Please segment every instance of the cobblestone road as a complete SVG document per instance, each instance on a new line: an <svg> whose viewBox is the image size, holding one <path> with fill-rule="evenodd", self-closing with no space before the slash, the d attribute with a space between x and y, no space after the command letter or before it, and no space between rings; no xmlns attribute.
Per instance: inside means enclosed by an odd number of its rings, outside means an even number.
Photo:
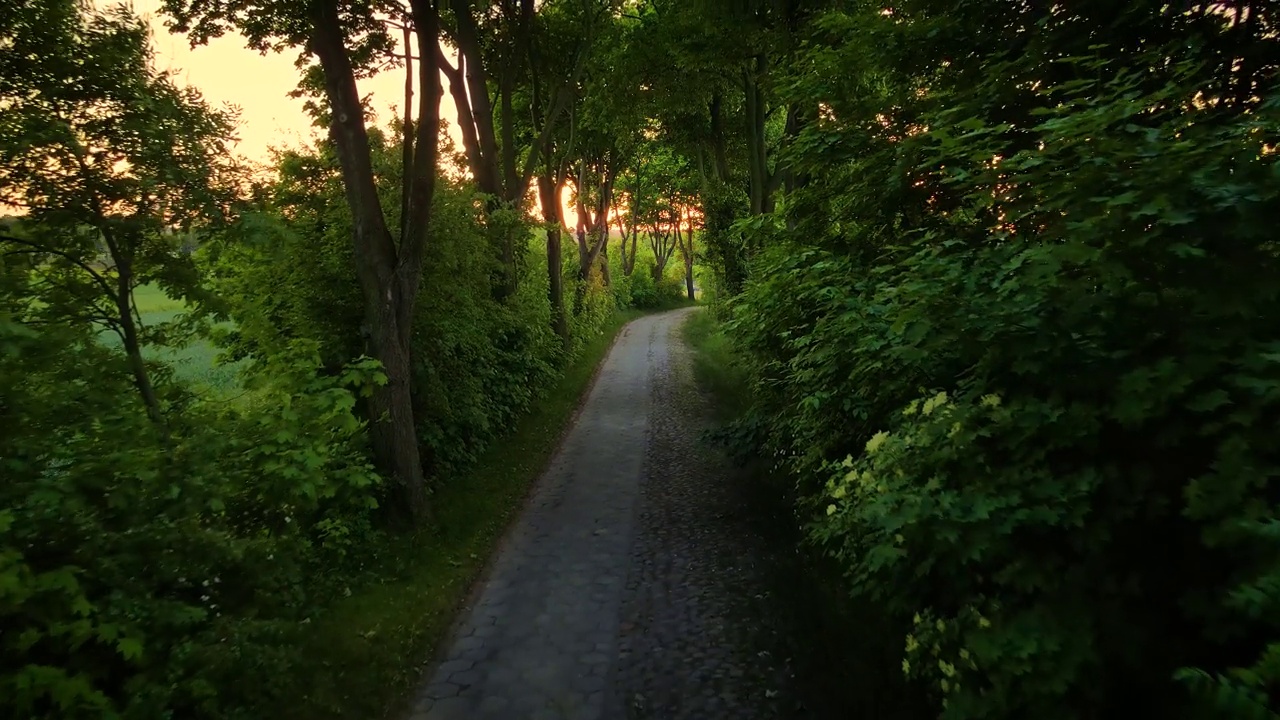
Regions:
<svg viewBox="0 0 1280 720"><path fill-rule="evenodd" d="M772 561L765 543L751 531L722 463L699 442L707 404L693 384L688 353L680 341L679 328L691 309L638 319L626 327L605 362L577 420L494 561L489 576L460 623L447 656L421 688L413 704L411 720L652 720L791 717L790 670L783 632L773 626L764 564Z"/></svg>

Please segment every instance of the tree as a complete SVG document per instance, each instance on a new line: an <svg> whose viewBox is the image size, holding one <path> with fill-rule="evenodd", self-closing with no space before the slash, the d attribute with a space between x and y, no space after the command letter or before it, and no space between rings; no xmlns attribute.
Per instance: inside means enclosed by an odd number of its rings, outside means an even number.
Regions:
<svg viewBox="0 0 1280 720"><path fill-rule="evenodd" d="M1137 696L1151 715L1216 718L1273 717L1279 684L1277 629L1276 481L1280 464L1267 420L1278 411L1276 247L1271 221L1280 202L1275 145L1279 136L1277 8L1264 2L972 3L961 0L910 0L892 4L849 2L804 24L795 63L769 62L761 87L776 105L821 111L794 125L784 170L796 174L774 216L760 215L756 197L736 225L758 253L732 311L731 333L756 382L751 431L769 457L785 457L811 539L826 548L866 607L881 608L896 637L883 677L908 676L940 715L951 718L1122 716ZM790 40L781 34L764 45L783 57Z"/></svg>
<svg viewBox="0 0 1280 720"><path fill-rule="evenodd" d="M5 15L0 34L13 44L0 60L0 202L25 209L20 231L7 232L0 240L5 256L29 256L36 270L35 301L28 310L34 317L74 317L104 326L119 336L138 392L154 424L164 427L164 409L143 355L143 346L162 337L142 324L134 298L136 287L156 282L172 297L195 301L204 299L182 237L194 228L225 218L234 192L234 174L226 147L233 133L233 115L211 109L193 89L181 89L152 66L146 24L123 8L86 15L71 1L23 5L21 12Z"/></svg>
<svg viewBox="0 0 1280 720"><path fill-rule="evenodd" d="M574 177L574 195L577 212L577 236L579 256L578 279L580 292L584 290L593 269L607 248L609 232L609 216L613 206L613 190L616 178L615 164L607 152L595 157L589 162L587 158L580 159L577 172ZM602 270L607 285L608 279L606 266Z"/></svg>
<svg viewBox="0 0 1280 720"><path fill-rule="evenodd" d="M608 208L612 207L613 179L621 168L618 137L626 132L627 123L635 111L615 112L627 102L615 93L612 65L620 47L626 46L628 18L605 13L611 3L579 2L546 3L535 18L537 31L530 39L530 71L516 94L530 104L529 125L517 127L516 137L537 138L542 143L538 172L538 188L547 235L548 274L554 329L568 342L568 326L563 295L564 279L561 275L563 228L567 226L559 201L562 192L572 180L578 223L578 283L575 292L575 309L580 306L591 269L598 264L607 279ZM567 121L549 125L547 118L558 111L560 99L567 99ZM570 91L549 101L543 88L555 82ZM601 164L602 156L611 159Z"/></svg>
<svg viewBox="0 0 1280 720"><path fill-rule="evenodd" d="M449 0L451 24L447 28L448 37L458 49L459 65L455 68L438 52L440 67L448 78L462 133L465 153L478 189L485 197L488 211L516 210L525 197L562 117L571 107L577 94L578 80L591 53L600 24L608 14L609 0L581 0L537 4L532 0L503 0L481 3L478 9L474 0ZM518 277L515 235L509 224L499 224L495 231L502 271L495 284L495 297L504 298L514 294ZM553 24L571 25L571 31L558 36L573 38L574 48L558 48L568 55L547 56L547 16ZM520 82L528 83L525 112L515 113ZM532 119L532 125L523 125L525 117ZM556 61L567 58L567 67Z"/></svg>
<svg viewBox="0 0 1280 720"><path fill-rule="evenodd" d="M687 297L691 301L696 300L693 270L696 257L695 248L695 231L693 209L690 205L681 204L680 209L680 217L676 230L677 247L684 265L684 275ZM685 228L682 233L680 228L682 224Z"/></svg>
<svg viewBox="0 0 1280 720"><path fill-rule="evenodd" d="M430 237L431 210L437 174L440 84L438 61L439 18L437 0L411 0L406 4L374 5L323 0L304 5L275 0L247 4L228 0L165 0L165 9L174 19L173 28L191 32L192 43L202 43L234 26L247 37L251 46L262 51L287 46L301 48L319 59L304 78L304 89L323 92L328 108L326 118L341 168L347 203L352 213L356 271L362 288L370 354L382 364L388 382L374 392L369 408L372 445L377 466L401 488L405 512L417 522L426 517L428 503L411 397L411 336L413 309L420 289L424 249ZM406 200L397 235L393 235L375 183L365 110L356 84L359 78L392 52L388 20L410 25L420 51L416 77L419 98L416 121L404 125L413 129L412 137L405 137L405 158L412 161L404 172Z"/></svg>

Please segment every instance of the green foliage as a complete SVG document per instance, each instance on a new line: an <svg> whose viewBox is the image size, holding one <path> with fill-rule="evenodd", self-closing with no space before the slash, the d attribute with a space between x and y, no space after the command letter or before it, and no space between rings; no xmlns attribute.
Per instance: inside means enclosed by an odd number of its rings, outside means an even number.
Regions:
<svg viewBox="0 0 1280 720"><path fill-rule="evenodd" d="M172 417L168 435L162 436L132 401L126 365L118 352L100 346L90 333L67 326L31 326L8 319L0 323L0 384L7 388L0 423L0 457L6 477L0 503L0 621L5 627L0 693L7 716L41 718L249 717L237 711L275 693L271 677L291 663L286 642L320 598L314 570L341 557L356 539L368 535L378 477L364 458L362 425L351 412L356 399L350 390L380 379L367 364L354 365L338 379L317 378L314 353L303 346L269 364L270 382L259 406L195 405Z"/></svg>
<svg viewBox="0 0 1280 720"><path fill-rule="evenodd" d="M651 310L680 305L687 297L685 291L682 264L674 262L668 263L661 278L655 282L654 276L655 260L652 250L642 238L637 244L634 270L629 275L625 274L620 260L611 256L611 288L618 307Z"/></svg>
<svg viewBox="0 0 1280 720"><path fill-rule="evenodd" d="M154 70L145 23L122 7L105 12L81 12L72 1L25 3L6 11L0 29L7 50L0 62L0 202L26 210L19 233L0 239L0 248L8 255L30 254L44 269L31 291L39 294L40 310L56 317L72 312L120 333L134 308L127 294L143 283L154 283L171 297L200 302L204 297L179 233L222 217L230 197L228 183L234 171L226 149L234 117L209 107L195 90L176 87L170 75Z"/></svg>
<svg viewBox="0 0 1280 720"><path fill-rule="evenodd" d="M1280 204L1275 146L1280 130L1274 71L1280 61L1270 11L1255 3L1235 17L1201 5L1083 3L1071 9L922 0L893 8L853 2L813 21L800 59L780 89L786 99L824 108L792 141L787 162L808 179L785 197L783 214L738 223L748 245L761 246L744 293L730 303L733 335L753 371L756 407L741 432L793 477L811 521L810 537L840 562L855 593L884 607L903 637L902 666L947 718L1111 716L1140 696L1151 713L1169 717L1271 717L1275 709L1280 553L1275 534L1278 457L1268 431L1280 410L1277 255L1270 221ZM1241 67L1225 49L1242 41L1252 49Z"/></svg>
<svg viewBox="0 0 1280 720"><path fill-rule="evenodd" d="M441 179L434 198L420 294L412 318L412 395L419 437L441 501L437 527L414 536L386 532L374 523L388 489L371 464L366 418L400 371L372 360L341 173L330 145L279 153L273 179L239 198L229 148L233 119L152 66L146 24L123 8L106 11L63 0L7 3L0 15L0 199L23 209L21 219L5 218L0 250L0 467L0 716L18 718L229 718L351 716L352 699L329 693L346 687L353 645L368 649L382 619L398 621L391 651L370 662L358 705L382 711L391 676L403 684L447 625L447 616L554 443L620 322L620 293L594 276L575 290L571 342L552 333L545 267L530 249L533 232L522 207L486 205L466 181ZM168 11L201 42L235 26L259 49L306 42L311 19L289 4L167 3ZM391 39L371 8L343 8L343 34L358 75L382 61ZM401 147L377 130L371 133L373 173L390 228L400 221ZM556 5L576 26L609 18L597 8ZM414 576L407 596L390 599L387 569ZM539 406L508 447L491 446ZM310 69L299 94L317 93L319 73ZM649 282L659 302L672 282L661 277ZM474 477L463 472L487 452L488 461ZM215 370L213 340L229 362ZM519 283L507 283L508 264L520 273ZM515 289L497 301L495 283Z"/></svg>
<svg viewBox="0 0 1280 720"><path fill-rule="evenodd" d="M509 428L556 375L563 360L559 344L551 331L543 271L530 263L514 297L500 303L491 295L491 280L498 265L469 188L440 179L432 219L432 241L427 245L422 290L416 306L413 339L415 418L432 474L446 478L472 462L480 451ZM229 301L237 327L225 339L232 357L262 356L293 337L315 341L326 367L334 368L365 351L361 295L353 268L350 216L343 202L336 161L326 144L311 153L289 152L279 157L280 178L273 190L274 209L245 216L234 230L207 250L216 288ZM400 151L375 132L376 158L389 169ZM398 177L389 170L380 180L389 207L397 207ZM528 232L522 224L510 232Z"/></svg>

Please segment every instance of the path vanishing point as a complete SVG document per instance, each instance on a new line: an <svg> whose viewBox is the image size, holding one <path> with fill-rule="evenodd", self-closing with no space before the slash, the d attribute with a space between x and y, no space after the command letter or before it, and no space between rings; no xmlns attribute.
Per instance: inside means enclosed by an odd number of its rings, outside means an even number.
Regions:
<svg viewBox="0 0 1280 720"><path fill-rule="evenodd" d="M786 634L773 624L766 573L773 552L745 518L741 497L723 460L702 439L709 403L694 384L690 355L679 332L693 308L640 318L626 326L606 359L575 422L496 555L471 604L463 610L446 655L427 674L412 703L409 720L655 720L792 717L796 708Z"/></svg>

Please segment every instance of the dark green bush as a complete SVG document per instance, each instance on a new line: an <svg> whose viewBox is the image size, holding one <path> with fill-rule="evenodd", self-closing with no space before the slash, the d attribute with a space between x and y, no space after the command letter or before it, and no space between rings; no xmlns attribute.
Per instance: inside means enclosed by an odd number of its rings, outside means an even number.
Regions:
<svg viewBox="0 0 1280 720"><path fill-rule="evenodd" d="M272 678L291 661L286 641L321 601L326 586L323 568L341 558L351 544L368 539L378 477L365 459L363 425L352 413L356 398L348 388L379 380L367 366L355 366L335 379L317 377L315 352L303 346L273 358L254 406L190 403L184 410L173 392L163 433L146 416L119 351L103 348L90 333L69 327L24 325L0 306L0 457L6 481L0 485L0 695L6 718L72 718L243 717L239 709L273 696Z"/></svg>
<svg viewBox="0 0 1280 720"><path fill-rule="evenodd" d="M561 344L551 331L544 270L532 263L525 269L517 296L501 303L493 298L490 284L497 264L469 188L441 179L434 208L432 239L427 247L422 290L417 305L414 330L415 402L419 434L433 475L448 476L470 463L492 440L507 430L558 373L564 359ZM259 355L291 337L315 341L327 367L336 367L364 352L359 288L354 276L349 216L342 201L335 160L323 146L314 155L292 154L281 158L281 179L275 189L275 213L248 216L226 241L209 249L218 289L231 301L237 329L228 342L233 354ZM373 136L379 157L398 157L377 133ZM384 183L394 189L393 176Z"/></svg>
<svg viewBox="0 0 1280 720"><path fill-rule="evenodd" d="M896 5L891 16L870 8L822 17L787 92L831 110L796 140L791 161L813 173L811 183L787 199L793 233L767 219L741 228L773 248L755 263L744 294L733 303L733 331L757 378L756 434L796 481L812 520L810 535L841 562L856 593L878 601L901 624L904 671L921 682L946 718L1113 717L1138 703L1161 717L1271 717L1276 707L1280 550L1275 535L1280 448L1271 437L1280 412L1280 312L1274 278L1280 267L1273 225L1280 207L1276 36L1201 7L1092 3L1057 9L922 0ZM1246 36L1252 50L1243 72L1223 49Z"/></svg>
<svg viewBox="0 0 1280 720"><path fill-rule="evenodd" d="M682 279L665 273L660 279L655 280L652 271L652 261L648 267L640 266L628 277L624 279L625 298L621 301L632 307L643 309L654 309L680 302L685 296L685 290Z"/></svg>

